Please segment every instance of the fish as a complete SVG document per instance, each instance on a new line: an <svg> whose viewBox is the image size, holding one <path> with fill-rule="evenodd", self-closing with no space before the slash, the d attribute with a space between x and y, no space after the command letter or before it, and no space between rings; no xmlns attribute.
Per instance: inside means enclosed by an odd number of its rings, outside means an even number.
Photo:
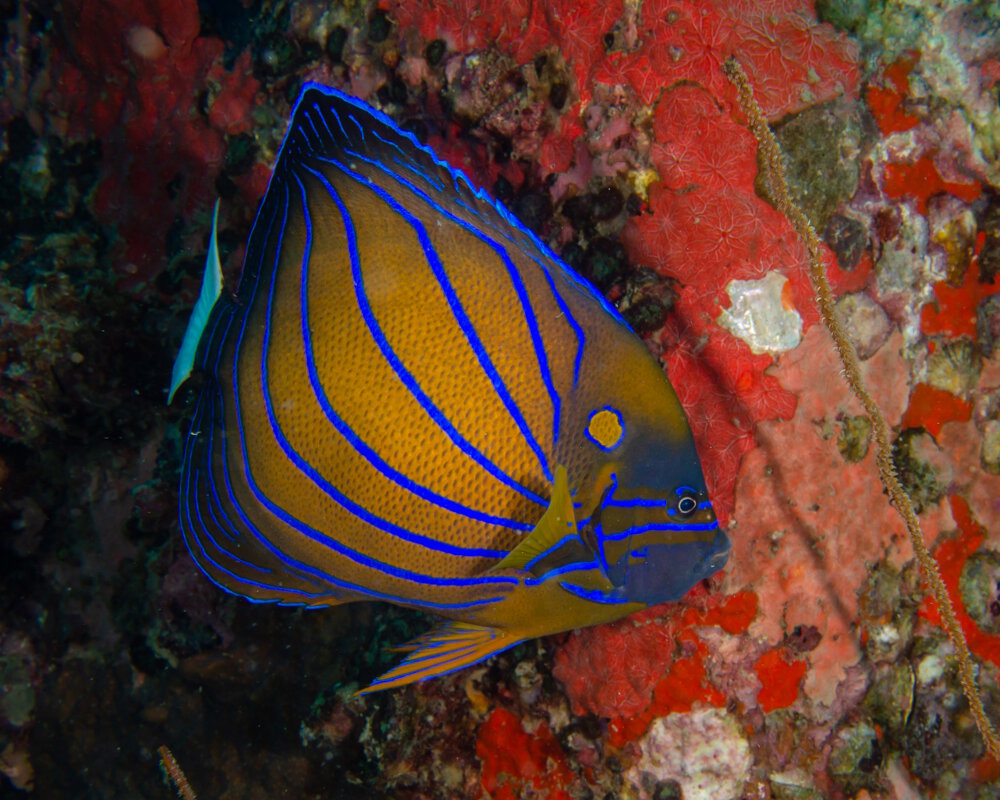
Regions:
<svg viewBox="0 0 1000 800"><path fill-rule="evenodd" d="M611 304L503 206L380 111L336 89L308 83L301 92L250 233L236 295L224 293L217 243L217 203L202 286L174 367L168 400L194 371L203 375L184 449L179 490L180 528L188 550L203 573L221 589L258 603L321 607L360 601L383 601L438 615L443 622L398 649L403 659L359 693L386 690L468 667L525 640L611 621L652 605L677 600L727 562L729 542L714 513L687 418L664 370Z"/></svg>

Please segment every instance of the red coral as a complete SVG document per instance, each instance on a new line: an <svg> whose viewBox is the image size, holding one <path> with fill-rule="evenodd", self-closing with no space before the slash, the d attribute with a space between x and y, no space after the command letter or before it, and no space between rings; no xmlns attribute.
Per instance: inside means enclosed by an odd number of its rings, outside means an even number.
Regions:
<svg viewBox="0 0 1000 800"><path fill-rule="evenodd" d="M612 624L573 632L556 654L554 674L563 684L575 714L594 713L610 719L611 741L619 746L642 735L654 718L675 711L689 711L696 702L719 706L725 702L725 696L708 682L704 664L707 649L692 629L716 626L733 636L745 632L758 612L757 596L751 592L740 592L724 598L696 587L683 602L655 607Z"/></svg>
<svg viewBox="0 0 1000 800"><path fill-rule="evenodd" d="M564 685L575 715L594 713L604 717L633 716L645 710L650 704L654 684L672 663L673 639L670 629L655 625L640 625L631 617L618 622L596 628L592 632L574 631L556 654L553 674Z"/></svg>
<svg viewBox="0 0 1000 800"><path fill-rule="evenodd" d="M482 785L494 800L508 800L528 796L553 800L570 800L571 796L566 789L574 782L575 777L557 740L545 722L539 722L532 734L525 730L520 719L505 709L497 707L480 727L477 737L476 752L483 765L482 774Z"/></svg>
<svg viewBox="0 0 1000 800"><path fill-rule="evenodd" d="M807 662L800 660L787 661L783 649L779 647L765 652L754 665L754 669L762 685L758 698L761 707L766 713L792 705L798 697L800 686L807 670Z"/></svg>
<svg viewBox="0 0 1000 800"><path fill-rule="evenodd" d="M866 97L869 107L882 133L886 135L911 129L921 122L918 117L907 112L905 108L905 101L909 92L908 76L916 63L917 55L907 54L885 70L885 79L882 86L872 84L867 88Z"/></svg>
<svg viewBox="0 0 1000 800"><path fill-rule="evenodd" d="M755 97L769 119L776 119L840 94L854 95L858 85L857 46L830 26L817 24L812 14L796 2L784 2L733 4L727 0L715 0L716 9L726 9L735 19L733 32L726 43L729 49L741 62L748 75L752 75Z"/></svg>
<svg viewBox="0 0 1000 800"><path fill-rule="evenodd" d="M944 180L938 171L933 160L933 152L912 163L891 163L886 165L884 179L884 188L887 195L892 198L911 197L916 198L918 211L922 214L927 213L927 202L930 197L943 193L949 193L970 204L981 195L981 185L977 182L962 183Z"/></svg>
<svg viewBox="0 0 1000 800"><path fill-rule="evenodd" d="M990 89L1000 80L1000 60L993 58L988 58L980 66L980 70L983 77L983 88Z"/></svg>
<svg viewBox="0 0 1000 800"><path fill-rule="evenodd" d="M593 82L629 84L646 104L653 104L662 89L682 83L697 83L718 99L734 96L720 66L731 53L738 55L759 84L758 100L770 118L777 118L839 93L854 93L858 83L855 44L829 26L821 25L797 3L735 4L721 0L711 3L681 2L658 0L643 5L637 43L626 52L608 51L607 41L615 42L615 30L627 28L625 4L620 0L609 2L563 0L529 3L523 0L499 5L488 0L453 0L432 4L411 0L380 0L380 7L391 12L401 26L418 29L425 39L444 38L455 51L479 50L493 44L525 64L546 47L557 46L573 70L582 104L587 104Z"/></svg>
<svg viewBox="0 0 1000 800"><path fill-rule="evenodd" d="M945 423L955 421L966 421L971 418L972 404L944 390L919 382L911 392L908 406L902 420L903 428L922 427L936 438Z"/></svg>
<svg viewBox="0 0 1000 800"><path fill-rule="evenodd" d="M609 741L613 746L622 747L627 743L635 740L644 734L653 720L674 712L684 713L690 711L698 704L720 707L725 704L726 696L708 682L704 659L708 653L707 647L697 640L692 654L678 659L672 664L670 670L656 684L653 690L653 701L642 713L631 716L624 716L613 719L609 725Z"/></svg>
<svg viewBox="0 0 1000 800"><path fill-rule="evenodd" d="M988 634L980 629L967 613L961 601L959 582L962 570L969 556L975 553L985 539L985 531L973 517L967 501L958 495L953 495L949 498L952 514L958 526L959 536L940 543L934 554L939 566L941 576L950 594L958 621L965 636L970 651L980 658L988 660L1000 668L1000 636ZM920 606L920 615L936 625L943 626L938 605L929 594Z"/></svg>
<svg viewBox="0 0 1000 800"><path fill-rule="evenodd" d="M651 157L664 186L674 191L689 191L700 188L722 188L752 190L757 171L756 156L756 141L747 129L738 125L722 111L713 97L701 87L683 84L665 92L658 102L654 115L655 141L651 149Z"/></svg>
<svg viewBox="0 0 1000 800"><path fill-rule="evenodd" d="M721 13L707 5L654 3L647 9L643 9L643 17L649 24L642 47L630 56L631 66L625 68L628 79L645 103L653 103L660 90L684 81L695 80L715 97L724 97L729 89L728 83L720 68L728 54L730 41L733 33L733 22L725 12Z"/></svg>
<svg viewBox="0 0 1000 800"><path fill-rule="evenodd" d="M1000 282L993 281L989 283L981 282L979 278L979 269L978 256L985 240L984 234L980 234L977 244L975 255L960 286L954 287L943 281L936 284L934 288L936 303L925 305L921 310L921 329L926 335L947 334L951 336L961 336L976 337L977 309L980 303L989 296L1000 292Z"/></svg>
<svg viewBox="0 0 1000 800"><path fill-rule="evenodd" d="M66 133L78 137L97 135L105 144L101 179L93 207L104 225L117 230L118 242L114 252L126 286L136 286L158 273L168 263L167 234L174 223L208 207L216 194L214 185L225 156L225 136L248 130L258 85L252 75L249 54L245 52L230 72L222 68L223 41L198 35L200 23L196 1L75 0L66 6L71 53L56 64L50 104L66 115ZM206 98L207 109L200 108L200 98ZM147 210L154 207L162 210L152 216Z"/></svg>
<svg viewBox="0 0 1000 800"><path fill-rule="evenodd" d="M690 711L697 704L703 704L719 707L725 704L725 695L709 683L703 660L708 654L707 646L698 641L693 655L678 659L672 666L669 672L658 682L654 691L654 701L650 709L654 718L676 712L683 713Z"/></svg>

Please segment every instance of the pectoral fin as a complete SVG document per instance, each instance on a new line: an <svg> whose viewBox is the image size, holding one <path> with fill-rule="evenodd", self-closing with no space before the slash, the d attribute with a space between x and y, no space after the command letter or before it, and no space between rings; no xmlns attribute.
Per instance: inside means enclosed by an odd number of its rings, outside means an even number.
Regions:
<svg viewBox="0 0 1000 800"><path fill-rule="evenodd" d="M426 634L395 649L402 652L410 652L393 670L386 672L357 694L362 695L393 688L445 674L469 666L517 644L521 639L509 637L497 629L460 622L449 622L431 630Z"/></svg>
<svg viewBox="0 0 1000 800"><path fill-rule="evenodd" d="M566 537L577 535L577 525L565 467L558 465L555 471L553 487L549 506L536 526L505 558L493 567L491 571L507 569L525 570L532 561L553 548Z"/></svg>

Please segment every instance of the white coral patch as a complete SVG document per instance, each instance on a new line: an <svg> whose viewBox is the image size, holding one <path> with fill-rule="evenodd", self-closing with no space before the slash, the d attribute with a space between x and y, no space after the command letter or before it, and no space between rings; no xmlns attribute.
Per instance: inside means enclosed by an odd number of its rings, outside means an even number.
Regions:
<svg viewBox="0 0 1000 800"><path fill-rule="evenodd" d="M752 761L749 744L738 721L723 709L709 709L686 713L674 713L655 721L641 742L642 756L626 775L641 797L649 797L657 782L672 780L678 782L685 800L733 800L742 796L744 785L750 776Z"/></svg>
<svg viewBox="0 0 1000 800"><path fill-rule="evenodd" d="M764 278L754 281L732 280L726 288L732 305L717 317L718 324L748 344L755 354L769 353L773 355L794 349L800 343L802 332L802 319L793 307L787 307L783 295L787 279L779 272L771 271Z"/></svg>

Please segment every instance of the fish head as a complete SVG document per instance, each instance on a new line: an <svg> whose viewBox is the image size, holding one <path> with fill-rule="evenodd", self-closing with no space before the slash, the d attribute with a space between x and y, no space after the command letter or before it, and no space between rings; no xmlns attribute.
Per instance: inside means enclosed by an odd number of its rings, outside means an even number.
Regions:
<svg viewBox="0 0 1000 800"><path fill-rule="evenodd" d="M602 601L653 604L680 599L691 587L724 567L731 547L715 516L689 424L670 382L652 358L635 362L616 384L629 390L619 392L613 402L600 404L590 412L585 436L596 449L593 464L578 495L581 502L580 534L584 542L597 553L612 589Z"/></svg>

